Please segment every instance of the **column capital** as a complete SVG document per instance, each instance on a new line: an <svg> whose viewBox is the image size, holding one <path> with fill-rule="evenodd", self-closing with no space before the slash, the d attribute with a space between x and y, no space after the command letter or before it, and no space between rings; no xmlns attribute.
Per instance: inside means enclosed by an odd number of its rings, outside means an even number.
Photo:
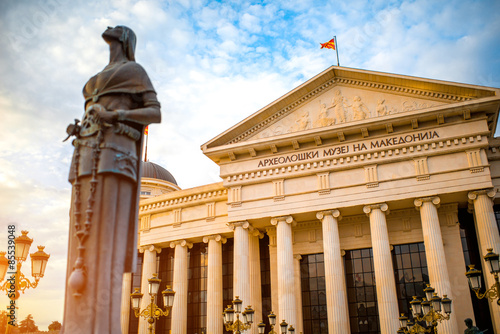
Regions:
<svg viewBox="0 0 500 334"><path fill-rule="evenodd" d="M423 206L423 203L428 202L429 202L436 206L436 208L438 208L440 203L440 198L437 196L432 196L430 197L417 198L414 200L414 204L417 210Z"/></svg>
<svg viewBox="0 0 500 334"><path fill-rule="evenodd" d="M252 235L258 237L260 239L262 239L264 237L264 233L263 233L258 229L254 228L253 232L252 230Z"/></svg>
<svg viewBox="0 0 500 334"><path fill-rule="evenodd" d="M368 215L374 210L378 209L387 214L389 213L388 206L386 203L379 203L377 204L367 205L363 207L363 209L364 213Z"/></svg>
<svg viewBox="0 0 500 334"><path fill-rule="evenodd" d="M253 231L253 227L251 225L248 221L239 221L237 222L233 222L227 223L227 226L233 231L234 231L236 227L241 227L244 229L248 229L249 231Z"/></svg>
<svg viewBox="0 0 500 334"><path fill-rule="evenodd" d="M160 254L162 249L161 247L153 245L148 245L144 246L140 246L139 248L139 252L141 253L143 253L147 250L151 252L157 252L155 253Z"/></svg>
<svg viewBox="0 0 500 334"><path fill-rule="evenodd" d="M302 258L303 257L299 254L294 254L293 256L295 260L299 260L299 262Z"/></svg>
<svg viewBox="0 0 500 334"><path fill-rule="evenodd" d="M182 239L184 240L180 240L172 241L170 244L170 248L174 248L177 246L175 245L180 245L180 246L189 248L190 250L193 246L193 244L192 243L187 241L188 240Z"/></svg>
<svg viewBox="0 0 500 334"><path fill-rule="evenodd" d="M339 220L343 219L342 218L342 217L339 210L337 209L332 209L334 210L321 211L316 213L316 215L317 219L321 220L326 216L330 215Z"/></svg>
<svg viewBox="0 0 500 334"><path fill-rule="evenodd" d="M279 223L277 222L283 221L287 223L288 224L292 224L294 221L292 216L290 215L286 216L275 217L271 219L271 223L272 225L276 225Z"/></svg>
<svg viewBox="0 0 500 334"><path fill-rule="evenodd" d="M479 195L483 195L483 194L489 197L489 198L493 198L495 196L496 192L494 189L484 189L482 190L470 191L468 194L469 203L471 203L478 198Z"/></svg>
<svg viewBox="0 0 500 334"><path fill-rule="evenodd" d="M215 240L217 242L222 242L220 243L225 244L227 240L226 238L218 234L214 235L205 236L203 237L203 241L204 243L208 243L211 240Z"/></svg>

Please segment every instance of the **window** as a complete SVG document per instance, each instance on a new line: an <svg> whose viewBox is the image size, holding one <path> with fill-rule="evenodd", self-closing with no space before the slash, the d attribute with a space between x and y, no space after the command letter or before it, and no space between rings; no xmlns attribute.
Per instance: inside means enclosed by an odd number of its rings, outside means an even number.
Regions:
<svg viewBox="0 0 500 334"><path fill-rule="evenodd" d="M427 268L424 243L416 243L400 245L395 245L392 253L393 255L393 264L395 272L395 277L399 311L407 316L411 315L409 302L413 300L413 296L418 296L420 299L425 296L423 290L429 282L428 270Z"/></svg>
<svg viewBox="0 0 500 334"><path fill-rule="evenodd" d="M326 293L324 259L323 253L319 254L303 255L300 264L300 269L302 296L303 320L304 334L327 334L328 332Z"/></svg>
<svg viewBox="0 0 500 334"><path fill-rule="evenodd" d="M207 282L208 254L206 245L203 243L196 243L188 252L189 261L188 274L188 295L187 326L187 333L200 334L206 332L207 314Z"/></svg>
<svg viewBox="0 0 500 334"><path fill-rule="evenodd" d="M495 215L496 220L499 233L500 233L500 205L494 205L494 209Z"/></svg>
<svg viewBox="0 0 500 334"><path fill-rule="evenodd" d="M373 259L372 248L367 249L347 250L345 257L345 270L351 331L352 334L356 333L365 334L380 333L375 282L375 277L373 265Z"/></svg>
<svg viewBox="0 0 500 334"><path fill-rule="evenodd" d="M166 286L172 286L173 282L173 278L174 260L175 249L169 248L163 248L161 253L157 255L157 260L159 263L157 264L158 270L158 276L161 280L158 296L156 299L156 304L164 310L163 298L161 292L168 288ZM155 332L159 334L169 334L171 329L171 315L166 317L162 316L156 320L156 328ZM143 298L145 298L149 295L144 294Z"/></svg>
<svg viewBox="0 0 500 334"><path fill-rule="evenodd" d="M475 227L474 216L466 210L468 208L459 208L458 213L458 217L460 225L460 233L465 263L467 265L474 264L476 269L482 270L481 260L482 256L479 249ZM471 299L474 311L474 315L476 324L479 328L492 328L492 324L490 315L489 304L486 299L478 299L470 288ZM494 209L498 225L500 219L500 207L495 204ZM485 285L484 280L484 276L482 276L482 280L483 288ZM464 272L469 268L464 268Z"/></svg>
<svg viewBox="0 0 500 334"><path fill-rule="evenodd" d="M133 293L135 288L141 289L142 265L143 267L143 255L142 253L138 253L137 262L137 266L135 271L132 276L131 293ZM136 318L133 310L130 305L129 326L129 333L132 334L137 334L138 332L138 327L139 321L137 317Z"/></svg>
<svg viewBox="0 0 500 334"><path fill-rule="evenodd" d="M223 294L223 308L225 309L227 306L232 304L233 296L233 251L234 239L230 238L232 239L227 239L226 243L222 245L222 256ZM224 329L224 333L232 333ZM221 310L221 318L222 316L223 309Z"/></svg>
<svg viewBox="0 0 500 334"><path fill-rule="evenodd" d="M262 320L266 325L266 329L265 333L269 333L270 329L268 316L272 310L271 293L271 285L270 264L269 241L269 237L266 233L264 237L259 240L260 259L261 277L261 286L262 308Z"/></svg>

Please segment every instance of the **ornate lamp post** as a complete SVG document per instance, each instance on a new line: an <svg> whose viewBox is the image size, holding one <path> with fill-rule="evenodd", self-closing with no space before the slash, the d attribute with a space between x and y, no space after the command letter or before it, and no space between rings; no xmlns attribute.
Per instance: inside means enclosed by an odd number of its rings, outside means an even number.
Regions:
<svg viewBox="0 0 500 334"><path fill-rule="evenodd" d="M451 306L452 301L445 294L442 298L437 295L434 288L433 289L428 283L427 286L424 290L427 296L420 301L415 295L410 303L413 316L415 323L409 321L409 319L403 313L399 319L401 328L397 333L437 333L437 325L444 320L450 320ZM426 321L428 328L422 326L417 322L421 322Z"/></svg>
<svg viewBox="0 0 500 334"><path fill-rule="evenodd" d="M497 304L500 305L500 290L499 275L500 269L499 258L499 254L493 252L493 248L487 248L488 253L484 257L484 259L488 264L490 268L490 273L494 275L495 283L481 295L480 290L482 286L481 281L481 271L477 269L476 270L474 265L469 265L469 269L465 274L467 277L471 288L475 293L478 299L487 298L493 300L497 297Z"/></svg>
<svg viewBox="0 0 500 334"><path fill-rule="evenodd" d="M167 285L167 289L162 292L164 305L167 310L164 311L156 305L154 301L160 286L161 279L157 278L157 274L153 274L152 278L148 279L148 283L149 293L151 300L150 304L146 308L141 311L140 308L141 300L143 295L137 287L131 295L131 306L136 317L145 317L149 323L148 328L150 334L155 334L154 324L156 320L162 316L168 316L174 300L175 292Z"/></svg>
<svg viewBox="0 0 500 334"><path fill-rule="evenodd" d="M15 254L14 256L17 263L15 273L0 287L0 291L6 291L6 292L10 299L17 300L20 295L19 291L23 293L28 288L36 288L40 279L44 276L45 269L50 255L44 252L44 246L38 246L38 251L30 254L31 262L31 271L34 278L34 282L31 282L21 271L22 264L28 257L30 247L34 239L27 237L28 231L21 231L22 235L15 238ZM0 252L0 283L5 277L9 268L9 261L5 256L7 252Z"/></svg>
<svg viewBox="0 0 500 334"><path fill-rule="evenodd" d="M289 333L290 334L294 334L295 330L293 326L288 327L288 325L284 319L280 324L281 334L285 334ZM278 334L274 331L274 327L276 324L276 315L271 311L271 312L268 316L270 325L271 327L271 331L267 334ZM259 334L264 334L266 325L261 321L261 323L259 323L258 328Z"/></svg>
<svg viewBox="0 0 500 334"><path fill-rule="evenodd" d="M230 305L224 310L223 314L225 327L227 331L230 331L236 334L241 334L241 332L250 329L253 322L254 311L251 306L247 306L243 312L241 313L242 302L237 295L232 303L233 303L234 308ZM243 318L243 323L239 318L240 313L242 314ZM236 321L234 318L234 314L236 314Z"/></svg>

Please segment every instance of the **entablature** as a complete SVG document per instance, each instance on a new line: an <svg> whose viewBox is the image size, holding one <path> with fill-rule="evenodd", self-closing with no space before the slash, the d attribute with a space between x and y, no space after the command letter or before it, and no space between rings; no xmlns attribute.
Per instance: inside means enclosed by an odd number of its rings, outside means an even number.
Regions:
<svg viewBox="0 0 500 334"><path fill-rule="evenodd" d="M212 202L220 202L227 201L227 189L223 186L222 182L207 185L173 192L140 201L139 206L139 217L142 215L154 213L167 210L173 210L180 207L185 208L204 204Z"/></svg>
<svg viewBox="0 0 500 334"><path fill-rule="evenodd" d="M221 165L221 176L224 181L224 186L229 187L274 180L275 179L291 178L331 171L339 171L344 169L355 168L376 164L385 164L402 160L409 160L418 158L476 149L487 149L489 132L483 117L466 123L447 124L406 132L395 132L388 135L381 135L357 141L347 141L333 145L325 145L308 149L297 150L288 154L279 154L249 159L240 162L236 161Z"/></svg>

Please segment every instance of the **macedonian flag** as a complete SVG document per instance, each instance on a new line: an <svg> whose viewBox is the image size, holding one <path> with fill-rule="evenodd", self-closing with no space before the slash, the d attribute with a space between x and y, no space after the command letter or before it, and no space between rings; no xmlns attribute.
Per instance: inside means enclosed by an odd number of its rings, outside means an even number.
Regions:
<svg viewBox="0 0 500 334"><path fill-rule="evenodd" d="M331 39L331 40L325 43L320 43L321 45L321 49L324 48L332 49L334 50L336 49L335 40L336 39Z"/></svg>

